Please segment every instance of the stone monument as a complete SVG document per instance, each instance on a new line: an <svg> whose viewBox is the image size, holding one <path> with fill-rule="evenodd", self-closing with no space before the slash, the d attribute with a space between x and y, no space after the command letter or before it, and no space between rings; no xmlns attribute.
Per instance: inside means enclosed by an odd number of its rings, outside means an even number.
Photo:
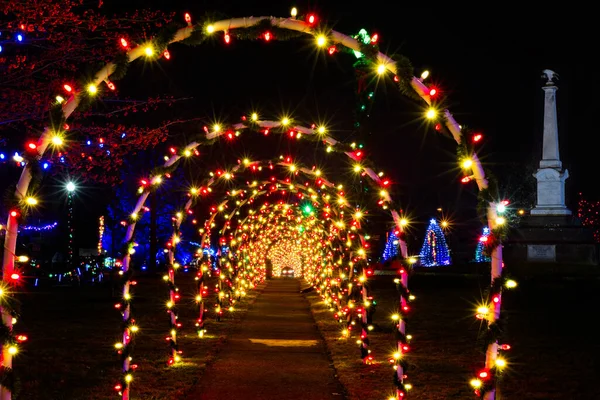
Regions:
<svg viewBox="0 0 600 400"><path fill-rule="evenodd" d="M556 96L557 87L554 81L559 76L553 71L547 69L543 71L543 77L547 79L545 86L541 87L545 91L542 157L537 171L534 175L537 181L537 203L535 208L531 210L531 215L550 216L566 216L572 214L565 204L565 180L569 177L568 170L563 170L559 154L558 121L557 115Z"/></svg>
<svg viewBox="0 0 600 400"><path fill-rule="evenodd" d="M544 92L544 107L542 157L537 171L534 175L537 181L537 205L530 211L530 215L522 218L519 227L511 232L505 244L505 260L509 263L515 263L522 266L539 263L562 265L572 272L572 265L598 265L598 246L594 243L592 231L585 228L566 206L565 182L569 175L567 170L562 168L562 163L560 159L556 94L558 88L555 83L559 76L553 70L545 69L542 76L546 81L542 88Z"/></svg>

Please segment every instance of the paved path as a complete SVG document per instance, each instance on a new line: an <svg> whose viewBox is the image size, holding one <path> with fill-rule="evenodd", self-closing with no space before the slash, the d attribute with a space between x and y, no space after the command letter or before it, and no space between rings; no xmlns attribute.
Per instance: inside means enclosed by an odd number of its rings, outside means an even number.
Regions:
<svg viewBox="0 0 600 400"><path fill-rule="evenodd" d="M311 314L307 300L299 293L300 283L298 279L276 279L270 280L249 311L238 332L232 335L216 359L203 374L196 392L187 398L191 400L290 400L296 399L309 400L344 400L342 389L338 382Z"/></svg>

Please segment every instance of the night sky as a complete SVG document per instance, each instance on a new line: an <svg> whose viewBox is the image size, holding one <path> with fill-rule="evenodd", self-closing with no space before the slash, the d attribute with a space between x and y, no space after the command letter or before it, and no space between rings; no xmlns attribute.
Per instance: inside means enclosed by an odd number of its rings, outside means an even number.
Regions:
<svg viewBox="0 0 600 400"><path fill-rule="evenodd" d="M353 35L363 28L380 36L380 49L388 54L399 53L411 59L416 75L425 69L431 70L431 79L450 100L450 109L459 123L484 133L484 141L480 149L480 158L502 180L505 172L512 169L528 171L538 163L541 153L543 98L541 71L548 68L559 73L558 88L559 131L562 162L571 174L566 188L570 209L575 209L578 191L593 199L600 198L600 189L592 178L596 148L592 144L598 128L594 118L598 103L595 93L598 87L591 60L594 56L593 25L575 11L542 7L526 13L511 8L501 9L485 6L468 8L407 6L401 3L332 1L291 3L268 1L104 1L107 10L133 9L137 6L191 13L193 18L208 12L220 12L229 17L269 15L287 17L292 6L298 7L300 14L312 11L342 33ZM168 94L193 98L170 111L169 117L208 117L233 123L252 110L274 119L286 112L303 121L327 121L334 136L347 141L355 140L352 133L355 83L351 57L347 55L327 56L318 53L310 37L287 42L235 42L226 47L220 33L214 42L195 47L176 44L170 47L172 59L151 65L136 62L119 86L124 96L141 98L146 95ZM425 224L439 206L459 223L474 221L475 186L461 184L453 141L421 123L420 109L397 93L391 84L380 84L369 120L372 134L366 139L366 155L391 176L403 205ZM326 156L322 150L280 143L273 149L265 145L249 144L240 151L266 152L289 151L313 152L316 162ZM212 150L208 156L214 161L223 156ZM347 171L328 171L342 177Z"/></svg>

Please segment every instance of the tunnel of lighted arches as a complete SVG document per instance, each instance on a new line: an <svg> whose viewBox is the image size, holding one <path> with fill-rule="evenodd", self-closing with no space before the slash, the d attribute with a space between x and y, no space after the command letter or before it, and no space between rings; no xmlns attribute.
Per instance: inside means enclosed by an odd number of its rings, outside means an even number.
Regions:
<svg viewBox="0 0 600 400"><path fill-rule="evenodd" d="M133 373L131 351L132 338L137 329L131 314L131 256L135 251L135 229L149 195L176 169L181 159L192 157L199 146L207 146L224 137L236 138L246 131L259 132L271 131L321 143L324 153L344 154L351 168L374 189L373 206L353 204L344 189L345 182L332 182L317 168L283 156L269 160L239 160L226 170L215 170L199 185L191 185L179 211L174 217L174 232L168 244L168 273L163 277L169 289L168 305L170 325L168 341L171 348L169 364L177 363L181 358L177 340L179 324L177 311L178 289L176 283L176 254L181 235L180 229L191 209L210 197L209 216L198 233L202 236L199 254L203 260L198 271L198 315L196 326L200 338L204 331L204 280L208 261L202 249L210 246L214 236L230 250L214 259L219 268L219 309L226 308L235 297L266 280L268 269L277 277L285 267L290 267L317 289L323 300L346 327L345 335L357 321L359 326L358 345L362 359L369 361L369 342L366 321L369 306L367 282L369 235L363 231L362 222L368 213L387 209L399 233L404 231L407 221L397 210L388 191L390 182L383 173L376 172L357 147L338 141L329 134L325 126L301 125L287 117L277 120L261 120L257 114L250 114L239 123L228 126L215 126L198 135L198 139L167 156L164 165L150 172L138 189L139 196L128 221L123 264L123 296L117 307L123 316L123 339L116 345L123 362L121 382L116 387L123 399L129 399ZM403 57L389 57L378 50L375 40L363 32L353 37L342 34L316 22L314 16L303 19L293 14L291 18L254 17L192 23L189 14L185 19L187 26L175 29L167 29L150 41L131 48L125 40L122 57L100 70L84 90L75 93L67 100L53 105L51 126L45 130L39 142L38 150L42 155L51 143L55 143L56 133L82 100L95 96L103 81L111 90L115 85L109 80L124 76L129 63L140 57L155 58L158 54L169 60L168 45L177 42L196 45L219 33L227 44L232 38L269 40L306 35L314 38L316 47L332 55L341 51L349 51L372 67L374 76L384 77L389 73L400 91L420 100L424 106L424 114L459 144L459 160L468 158L470 174L463 179L475 181L482 194L491 231L498 227L494 194L488 192L488 180L475 152L466 145L462 130L449 111L436 108L435 92L414 76L410 63ZM403 354L408 345L403 312L408 310L407 271L401 266L397 283L400 293L400 316L396 322L398 358L393 361L397 398L404 397L410 386L405 379ZM492 254L492 280L501 276L501 250L498 244ZM28 164L17 186L17 197L27 192L32 175ZM17 220L8 219L7 249L15 249ZM486 360L486 366L497 358L497 347L492 347ZM405 240L401 239L399 244L401 257L408 258ZM493 392L493 383L487 382L476 390ZM10 367L12 358L4 357L3 366ZM13 265L4 261L5 274ZM499 314L500 301L493 304Z"/></svg>

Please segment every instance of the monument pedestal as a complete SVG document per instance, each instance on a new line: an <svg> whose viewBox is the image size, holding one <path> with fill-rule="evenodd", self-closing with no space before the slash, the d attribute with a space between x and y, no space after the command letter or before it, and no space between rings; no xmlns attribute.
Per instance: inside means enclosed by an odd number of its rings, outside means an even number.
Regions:
<svg viewBox="0 0 600 400"><path fill-rule="evenodd" d="M565 182L569 175L568 170L561 171L562 166L560 161L550 160L541 160L540 167L534 175L537 181L537 204L535 208L531 210L531 215L540 216L567 216L573 213L565 206Z"/></svg>
<svg viewBox="0 0 600 400"><path fill-rule="evenodd" d="M533 215L523 217L519 226L511 231L509 237L504 246L504 254L506 262L517 264L530 263L559 264L564 266L564 272L569 272L570 266L582 265L593 266L598 265L598 244L594 243L592 230L584 227L577 218L570 215Z"/></svg>

